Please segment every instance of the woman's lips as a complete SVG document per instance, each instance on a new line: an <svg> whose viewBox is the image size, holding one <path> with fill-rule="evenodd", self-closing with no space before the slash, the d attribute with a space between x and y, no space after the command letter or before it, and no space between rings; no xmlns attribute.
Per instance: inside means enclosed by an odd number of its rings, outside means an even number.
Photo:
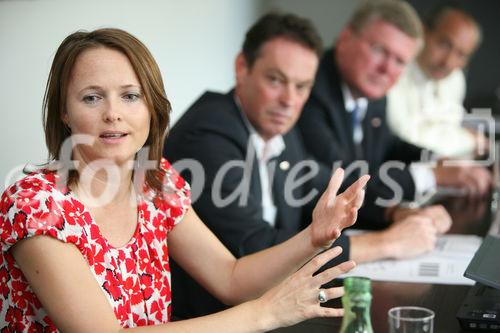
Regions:
<svg viewBox="0 0 500 333"><path fill-rule="evenodd" d="M128 133L124 132L105 132L101 134L100 133L99 137L102 142L111 144L115 144L123 142L128 135Z"/></svg>

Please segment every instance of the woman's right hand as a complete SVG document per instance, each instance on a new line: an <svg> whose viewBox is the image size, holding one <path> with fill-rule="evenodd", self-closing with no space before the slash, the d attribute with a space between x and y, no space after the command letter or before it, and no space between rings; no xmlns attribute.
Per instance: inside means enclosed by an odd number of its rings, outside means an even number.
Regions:
<svg viewBox="0 0 500 333"><path fill-rule="evenodd" d="M299 270L290 276L277 286L267 292L261 297L255 301L260 312L261 310L260 319L264 319L265 327L272 329L279 327L289 326L308 319L316 317L336 317L343 316L343 308L330 308L321 306L318 297L321 286L342 274L347 272L352 269L355 265L354 261L348 261L324 271L314 276L313 275L318 269L341 253L342 249L337 246L322 253L316 256ZM333 287L335 288L324 289L328 300L342 296L344 292L343 287Z"/></svg>

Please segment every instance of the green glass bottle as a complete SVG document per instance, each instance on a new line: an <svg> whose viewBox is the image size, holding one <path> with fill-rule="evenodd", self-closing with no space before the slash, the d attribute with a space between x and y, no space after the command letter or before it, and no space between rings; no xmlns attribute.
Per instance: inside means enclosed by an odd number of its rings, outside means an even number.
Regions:
<svg viewBox="0 0 500 333"><path fill-rule="evenodd" d="M342 298L342 302L344 310L344 315L340 332L338 333L373 333L370 316L370 309L372 296L371 293L371 280L363 277L348 277L344 279L344 287L345 293Z"/></svg>

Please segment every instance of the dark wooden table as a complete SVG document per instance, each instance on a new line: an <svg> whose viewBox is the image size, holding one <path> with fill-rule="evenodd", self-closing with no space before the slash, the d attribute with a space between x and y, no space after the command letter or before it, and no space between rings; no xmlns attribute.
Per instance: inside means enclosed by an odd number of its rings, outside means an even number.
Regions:
<svg viewBox="0 0 500 333"><path fill-rule="evenodd" d="M463 332L455 316L470 287L466 286L431 284L388 282L372 281L372 293L373 297L371 311L371 319L375 333L388 333L387 313L390 308L397 306L411 305L425 307L431 309L435 312L434 333L452 333ZM446 206L452 217L454 223L449 233L460 234L473 234L483 236L487 234L492 221L498 222L499 218L497 213L493 213L490 200L471 201L464 198L447 199ZM301 332L314 333L334 333L339 331L341 323L341 318L315 318L291 327L280 329L272 332L287 333ZM339 300L333 300L325 304L326 306L341 307Z"/></svg>

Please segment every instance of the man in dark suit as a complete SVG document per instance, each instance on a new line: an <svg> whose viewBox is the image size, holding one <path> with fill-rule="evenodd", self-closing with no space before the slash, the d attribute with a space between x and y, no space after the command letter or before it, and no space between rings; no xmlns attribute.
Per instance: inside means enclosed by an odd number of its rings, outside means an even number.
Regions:
<svg viewBox="0 0 500 333"><path fill-rule="evenodd" d="M164 154L192 184L193 207L207 225L235 256L239 257L280 243L298 234L311 220L312 206L325 187L331 171L308 159L299 134L293 127L309 94L318 64L321 47L320 39L309 22L293 15L269 14L260 19L247 33L242 52L236 58L236 87L227 94L206 93L194 103L173 128L166 142ZM436 238L436 227L426 216L412 216L386 231L348 237L342 236L334 243L343 247L342 261L350 258L360 262L386 257L399 258L418 254L433 248ZM217 311L224 307L173 263L172 268L174 315L185 318ZM210 254L200 253L200 260ZM413 237L417 232L421 238Z"/></svg>
<svg viewBox="0 0 500 333"><path fill-rule="evenodd" d="M421 159L423 150L400 139L391 132L386 121L386 93L395 84L404 68L415 57L421 42L422 29L418 16L408 3L401 1L379 1L366 3L357 10L339 36L334 49L328 50L321 60L311 95L298 122L306 147L317 160L329 165L340 164L346 169L355 162L366 168L372 177L367 189L364 209L360 211L360 221L368 222L363 227L375 226L384 227L390 222L394 207L403 200L411 201L427 192L432 192L437 185L465 187L469 193L483 195L489 190L488 174L484 169L475 167L447 167L410 164ZM351 174L351 180L360 174L356 171ZM345 186L353 181L345 181Z"/></svg>

